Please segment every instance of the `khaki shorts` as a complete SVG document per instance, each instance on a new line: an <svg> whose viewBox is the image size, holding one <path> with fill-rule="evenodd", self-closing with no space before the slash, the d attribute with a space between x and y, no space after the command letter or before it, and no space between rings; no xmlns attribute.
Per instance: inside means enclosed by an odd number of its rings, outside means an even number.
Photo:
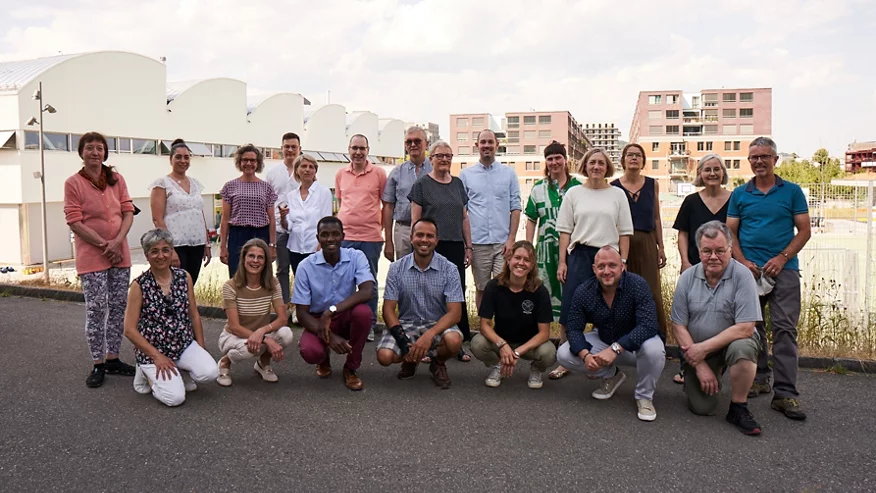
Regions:
<svg viewBox="0 0 876 493"><path fill-rule="evenodd" d="M736 340L730 343L725 349L711 354L706 357L705 361L715 374L719 385L719 392L713 395L709 395L703 392L694 368L686 363L684 365L684 391L688 398L688 405L693 414L704 415L714 415L717 409L720 392L722 376L725 370L741 360L750 361L756 363L759 349L759 344L756 336L748 338Z"/></svg>
<svg viewBox="0 0 876 493"><path fill-rule="evenodd" d="M473 245L472 260L472 271L477 291L483 291L490 280L501 272L504 262L504 258L502 254L505 243L499 243L497 244Z"/></svg>
<svg viewBox="0 0 876 493"><path fill-rule="evenodd" d="M411 226L402 224L395 222L393 229L393 243L395 254L395 259L397 260L406 255L412 252L410 233Z"/></svg>

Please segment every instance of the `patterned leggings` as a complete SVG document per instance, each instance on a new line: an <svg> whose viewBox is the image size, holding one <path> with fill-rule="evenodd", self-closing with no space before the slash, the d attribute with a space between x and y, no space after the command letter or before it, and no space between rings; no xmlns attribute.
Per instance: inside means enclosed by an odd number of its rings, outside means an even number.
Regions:
<svg viewBox="0 0 876 493"><path fill-rule="evenodd" d="M80 275L86 307L86 323L85 329L86 337L93 360L98 361L103 360L106 354L119 354L124 328L124 318L126 309L128 284L130 279L130 267L122 268L112 267L106 270Z"/></svg>

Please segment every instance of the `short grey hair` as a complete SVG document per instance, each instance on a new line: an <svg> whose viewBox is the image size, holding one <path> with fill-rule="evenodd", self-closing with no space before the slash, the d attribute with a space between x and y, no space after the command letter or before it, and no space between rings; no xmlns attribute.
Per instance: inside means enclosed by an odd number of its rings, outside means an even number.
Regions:
<svg viewBox="0 0 876 493"><path fill-rule="evenodd" d="M156 228L148 231L143 234L140 239L140 243L144 253L147 253L153 247L161 242L166 242L169 246L173 247L173 237L168 231Z"/></svg>
<svg viewBox="0 0 876 493"><path fill-rule="evenodd" d="M441 140L439 140L430 145L429 152L430 155L434 153L437 148L442 147L446 147L452 150L452 148L448 142Z"/></svg>
<svg viewBox="0 0 876 493"><path fill-rule="evenodd" d="M728 226L722 222L717 220L713 220L703 224L696 230L695 237L696 246L699 249L703 237L711 239L717 238L720 232L727 239L728 246L732 247L733 241L733 236Z"/></svg>
<svg viewBox="0 0 876 493"><path fill-rule="evenodd" d="M777 146L774 140L768 137L760 136L751 141L749 145L749 148L756 146L763 147L767 147L771 148L772 153L776 156L778 155Z"/></svg>
<svg viewBox="0 0 876 493"><path fill-rule="evenodd" d="M728 182L728 172L723 159L718 154L710 153L699 159L697 166L696 177L694 181L694 186L699 187L705 186L701 176L704 165L709 161L715 159L719 162L723 172L723 178L721 184L725 186Z"/></svg>
<svg viewBox="0 0 876 493"><path fill-rule="evenodd" d="M424 140L428 141L428 137L425 130L421 127L416 125L413 125L406 129L405 134L406 135L411 134L409 133L418 132L423 134Z"/></svg>

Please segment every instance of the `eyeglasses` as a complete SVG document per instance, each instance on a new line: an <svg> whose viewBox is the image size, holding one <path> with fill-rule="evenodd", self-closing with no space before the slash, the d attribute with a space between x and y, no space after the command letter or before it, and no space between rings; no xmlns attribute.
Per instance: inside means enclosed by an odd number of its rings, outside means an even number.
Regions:
<svg viewBox="0 0 876 493"><path fill-rule="evenodd" d="M419 139L409 139L404 141L405 145L409 146L414 145L414 144L418 146L422 144L424 140L417 138Z"/></svg>
<svg viewBox="0 0 876 493"><path fill-rule="evenodd" d="M350 146L350 150L356 152L362 152L367 151L368 147L358 146Z"/></svg>
<svg viewBox="0 0 876 493"><path fill-rule="evenodd" d="M752 156L749 156L748 159L751 162L755 162L762 161L766 162L771 160L776 156L770 155L756 155Z"/></svg>
<svg viewBox="0 0 876 493"><path fill-rule="evenodd" d="M258 161L258 159L247 158L243 158L242 160L241 158L241 163L257 163Z"/></svg>
<svg viewBox="0 0 876 493"><path fill-rule="evenodd" d="M707 258L705 259L711 258L713 254L719 257L724 256L728 251L727 249L719 248L720 249L712 250L706 249L700 250L700 254L702 258Z"/></svg>
<svg viewBox="0 0 876 493"><path fill-rule="evenodd" d="M437 160L452 160L454 154L450 153L437 153L431 155L432 159Z"/></svg>

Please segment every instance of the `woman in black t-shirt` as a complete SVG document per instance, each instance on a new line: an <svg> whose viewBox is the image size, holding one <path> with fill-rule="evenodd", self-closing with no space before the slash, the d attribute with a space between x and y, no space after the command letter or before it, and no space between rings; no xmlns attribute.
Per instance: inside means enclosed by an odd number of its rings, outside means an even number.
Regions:
<svg viewBox="0 0 876 493"><path fill-rule="evenodd" d="M694 183L696 187L705 187L697 193L686 196L680 208L673 226L678 232L678 248L681 260L681 273L700 262L700 257L694 236L698 228L703 224L713 220L717 220L726 223L729 198L732 193L722 187L729 181L724 163L719 155L711 153L698 160L697 175ZM683 364L681 368L673 378L674 383L684 384Z"/></svg>
<svg viewBox="0 0 876 493"><path fill-rule="evenodd" d="M537 276L535 248L529 241L518 241L513 246L511 255L507 257L501 273L487 284L479 310L480 322L480 333L471 340L471 352L491 370L485 382L488 387L498 387L503 379L511 376L520 358L532 361L528 381L529 388L537 389L543 386L542 373L556 362L556 349L549 339L550 323L554 320L549 292Z"/></svg>

